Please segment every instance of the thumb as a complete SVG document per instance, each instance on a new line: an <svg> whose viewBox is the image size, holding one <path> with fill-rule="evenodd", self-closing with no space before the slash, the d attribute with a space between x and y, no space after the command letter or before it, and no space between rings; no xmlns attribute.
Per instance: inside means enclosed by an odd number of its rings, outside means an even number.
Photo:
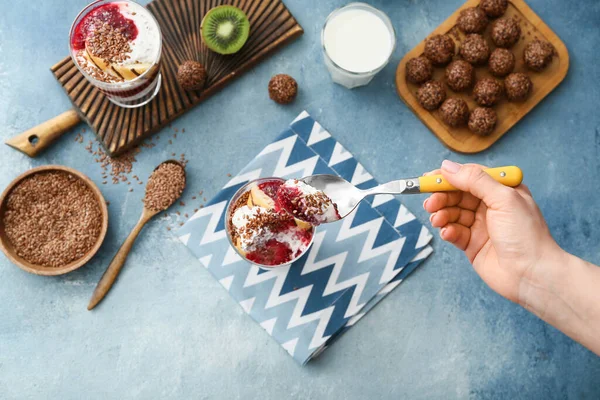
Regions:
<svg viewBox="0 0 600 400"><path fill-rule="evenodd" d="M444 160L441 169L442 174L447 181L459 190L470 193L474 196L482 200L488 207L492 207L507 200L511 197L511 189L494 180L491 176L484 172L482 166L471 164L462 165L448 160Z"/></svg>

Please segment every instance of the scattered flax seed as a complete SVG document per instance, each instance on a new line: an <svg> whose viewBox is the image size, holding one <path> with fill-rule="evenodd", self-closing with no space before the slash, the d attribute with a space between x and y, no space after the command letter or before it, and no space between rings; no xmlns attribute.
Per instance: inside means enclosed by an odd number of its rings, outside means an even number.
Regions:
<svg viewBox="0 0 600 400"><path fill-rule="evenodd" d="M168 232L169 231L172 229L169 227L166 228Z"/></svg>
<svg viewBox="0 0 600 400"><path fill-rule="evenodd" d="M179 217L181 215L179 211L176 212L176 213Z"/></svg>
<svg viewBox="0 0 600 400"><path fill-rule="evenodd" d="M188 214L186 212L184 215L185 218L189 218Z"/></svg>
<svg viewBox="0 0 600 400"><path fill-rule="evenodd" d="M139 181L139 184L142 185L143 183L143 181Z"/></svg>
<svg viewBox="0 0 600 400"><path fill-rule="evenodd" d="M106 201L106 205L109 206L110 206L110 201Z"/></svg>
<svg viewBox="0 0 600 400"><path fill-rule="evenodd" d="M180 222L179 225L182 226L185 224L182 222Z"/></svg>
<svg viewBox="0 0 600 400"><path fill-rule="evenodd" d="M200 196L203 195L203 191L200 191L199 194Z"/></svg>
<svg viewBox="0 0 600 400"><path fill-rule="evenodd" d="M170 154L174 157L175 155L176 157L176 153L175 153Z"/></svg>
<svg viewBox="0 0 600 400"><path fill-rule="evenodd" d="M172 144L172 140L169 140L169 144Z"/></svg>
<svg viewBox="0 0 600 400"><path fill-rule="evenodd" d="M194 209L194 213L198 212L198 209Z"/></svg>
<svg viewBox="0 0 600 400"><path fill-rule="evenodd" d="M84 129L83 127L81 132L84 133L86 132L86 128L84 126Z"/></svg>
<svg viewBox="0 0 600 400"><path fill-rule="evenodd" d="M204 209L204 205L203 205L198 206L202 209L203 207Z"/></svg>
<svg viewBox="0 0 600 400"><path fill-rule="evenodd" d="M185 206L185 203L182 201L181 201L178 203L182 206Z"/></svg>
<svg viewBox="0 0 600 400"><path fill-rule="evenodd" d="M227 173L227 176L230 177L233 175L231 173Z"/></svg>
<svg viewBox="0 0 600 400"><path fill-rule="evenodd" d="M178 128L174 128L175 133L176 132L179 132Z"/></svg>
<svg viewBox="0 0 600 400"><path fill-rule="evenodd" d="M151 175L148 181L146 188L145 196L143 200L146 207L155 211L165 210L173 204L182 194L186 183L185 172L180 164L169 162L161 164Z"/></svg>
<svg viewBox="0 0 600 400"><path fill-rule="evenodd" d="M102 184L107 184L107 181L103 181Z"/></svg>
<svg viewBox="0 0 600 400"><path fill-rule="evenodd" d="M85 256L96 243L101 232L102 218L100 207L93 191L81 180L65 172L40 172L24 180L15 187L7 197L6 210L2 222L8 239L18 255L33 264L50 267L64 266Z"/></svg>
<svg viewBox="0 0 600 400"><path fill-rule="evenodd" d="M185 128L182 128L181 132L184 133L185 133Z"/></svg>
<svg viewBox="0 0 600 400"><path fill-rule="evenodd" d="M177 138L177 134L176 133L172 136L175 138Z"/></svg>
<svg viewBox="0 0 600 400"><path fill-rule="evenodd" d="M196 196L192 196L192 200L195 200L197 197Z"/></svg>
<svg viewBox="0 0 600 400"><path fill-rule="evenodd" d="M204 197L203 200L205 203L207 201L206 197Z"/></svg>

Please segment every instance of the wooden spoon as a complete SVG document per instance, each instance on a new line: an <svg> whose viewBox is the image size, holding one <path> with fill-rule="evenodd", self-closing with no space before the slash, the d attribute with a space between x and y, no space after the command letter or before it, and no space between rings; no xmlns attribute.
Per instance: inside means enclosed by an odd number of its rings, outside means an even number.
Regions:
<svg viewBox="0 0 600 400"><path fill-rule="evenodd" d="M97 304L101 302L111 288L120 272L137 237L147 222L153 217L164 210L153 210L144 206L141 216L139 220L114 257L109 266L98 283L95 289L87 308L88 310L92 310ZM183 165L179 162L175 160L167 160L159 165L155 170L165 163L175 163L181 166L184 172L185 178L185 170ZM171 205L179 199L177 197Z"/></svg>

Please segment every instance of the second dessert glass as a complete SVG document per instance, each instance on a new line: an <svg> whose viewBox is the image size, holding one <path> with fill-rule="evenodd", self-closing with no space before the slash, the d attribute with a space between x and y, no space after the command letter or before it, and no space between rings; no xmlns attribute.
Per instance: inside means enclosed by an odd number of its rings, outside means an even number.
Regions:
<svg viewBox="0 0 600 400"><path fill-rule="evenodd" d="M286 180L275 177L270 177L268 178L261 178L250 182L240 188L233 196L225 212L225 225L228 239L232 247L237 251L240 256L248 262L262 269L270 269L292 264L294 262L307 253L313 244L316 227L310 227L310 241L301 252L293 256L285 262L274 265L267 265L248 259L245 253L239 249L233 238L231 226L231 219L241 197L247 193L251 192L252 188L265 184L268 184L274 182L281 185Z"/></svg>
<svg viewBox="0 0 600 400"><path fill-rule="evenodd" d="M77 16L71 27L69 37L70 54L73 61L86 80L101 91L111 102L121 107L130 108L140 107L150 102L160 90L162 78L160 71L160 66L162 51L162 35L158 23L152 14L144 7L134 1L126 0L113 1L107 0L90 2ZM137 59L133 60L129 66L135 75L127 77L120 81L110 81L102 80L98 74L94 74L95 68L99 71L112 69L108 73L115 74L114 69L106 63L99 66L104 61L99 57L95 59L85 55L87 48L76 48L83 38L75 36L81 35L82 26L87 22L82 22L90 13L94 12L98 13L102 7L106 8L111 6L119 7L120 10L127 10L127 16L116 16L105 13L103 17L108 24L117 24L117 28L121 28L121 24L125 21L133 23L138 42L133 41L135 48L127 55L135 57L141 56L143 60L144 73L139 74L135 71ZM119 70L115 72L119 77Z"/></svg>

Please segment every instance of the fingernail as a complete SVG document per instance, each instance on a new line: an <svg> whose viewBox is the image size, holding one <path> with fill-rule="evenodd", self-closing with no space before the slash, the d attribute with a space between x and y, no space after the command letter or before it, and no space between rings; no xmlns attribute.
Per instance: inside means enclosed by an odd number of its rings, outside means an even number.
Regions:
<svg viewBox="0 0 600 400"><path fill-rule="evenodd" d="M444 238L445 233L447 229L448 228L442 228L440 232L440 236L443 240Z"/></svg>
<svg viewBox="0 0 600 400"><path fill-rule="evenodd" d="M443 160L441 168L445 171L454 174L458 172L462 165L449 160Z"/></svg>
<svg viewBox="0 0 600 400"><path fill-rule="evenodd" d="M436 214L437 213L432 213L429 218L430 222L432 223L433 218Z"/></svg>
<svg viewBox="0 0 600 400"><path fill-rule="evenodd" d="M427 198L423 203L423 208L426 209L427 201L428 203L429 198Z"/></svg>

